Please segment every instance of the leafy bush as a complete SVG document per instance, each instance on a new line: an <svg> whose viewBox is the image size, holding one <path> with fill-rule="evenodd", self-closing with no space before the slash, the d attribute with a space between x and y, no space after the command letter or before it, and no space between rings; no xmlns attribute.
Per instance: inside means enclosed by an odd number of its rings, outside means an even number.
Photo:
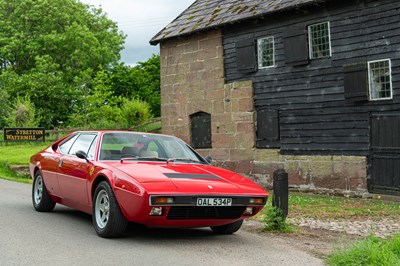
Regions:
<svg viewBox="0 0 400 266"><path fill-rule="evenodd" d="M263 216L261 220L263 222L265 231L269 231L278 232L276 231L287 233L293 232L293 228L288 224L286 222L281 209L273 206L265 208L264 208L263 212Z"/></svg>
<svg viewBox="0 0 400 266"><path fill-rule="evenodd" d="M36 112L35 108L33 104L30 100L28 96L27 96L23 98L17 97L16 101L13 106L13 110L10 113L7 119L7 122L8 126L13 127L36 127L38 124L38 120L36 116Z"/></svg>
<svg viewBox="0 0 400 266"><path fill-rule="evenodd" d="M125 99L121 108L122 112L123 124L125 128L131 128L131 127L145 123L151 118L150 107L150 106L147 102L141 101L137 99L127 100Z"/></svg>

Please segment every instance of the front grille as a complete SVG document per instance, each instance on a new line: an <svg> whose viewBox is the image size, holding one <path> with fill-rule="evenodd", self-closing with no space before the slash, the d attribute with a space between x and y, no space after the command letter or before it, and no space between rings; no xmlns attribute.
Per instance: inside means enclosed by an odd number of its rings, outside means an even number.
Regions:
<svg viewBox="0 0 400 266"><path fill-rule="evenodd" d="M174 220L197 219L235 219L240 218L244 211L247 206L241 206L219 207L207 207L185 206L172 206L169 211L167 217L168 220Z"/></svg>

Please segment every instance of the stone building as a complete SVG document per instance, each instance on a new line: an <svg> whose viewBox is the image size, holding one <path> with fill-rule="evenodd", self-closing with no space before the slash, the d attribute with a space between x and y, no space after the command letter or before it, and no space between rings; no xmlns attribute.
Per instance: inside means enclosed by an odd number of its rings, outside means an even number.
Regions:
<svg viewBox="0 0 400 266"><path fill-rule="evenodd" d="M281 167L289 172L289 186L305 190L350 191L357 193L369 192L393 194L400 194L400 106L399 88L400 76L400 34L398 9L400 2L392 0L373 1L369 0L326 1L322 0L236 0L232 1L214 0L197 0L173 21L151 39L151 44L160 44L161 72L161 107L163 132L177 136L188 142L203 155L210 155L216 164L245 175L263 185L271 185L273 172Z"/></svg>

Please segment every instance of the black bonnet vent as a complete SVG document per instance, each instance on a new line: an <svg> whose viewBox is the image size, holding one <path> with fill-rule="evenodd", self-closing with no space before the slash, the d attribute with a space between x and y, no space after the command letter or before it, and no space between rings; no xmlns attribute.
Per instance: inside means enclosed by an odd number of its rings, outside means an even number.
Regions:
<svg viewBox="0 0 400 266"><path fill-rule="evenodd" d="M190 179L215 179L213 180L221 179L218 176L210 174L195 174L177 173L165 173L164 175L168 177L169 178L173 178Z"/></svg>

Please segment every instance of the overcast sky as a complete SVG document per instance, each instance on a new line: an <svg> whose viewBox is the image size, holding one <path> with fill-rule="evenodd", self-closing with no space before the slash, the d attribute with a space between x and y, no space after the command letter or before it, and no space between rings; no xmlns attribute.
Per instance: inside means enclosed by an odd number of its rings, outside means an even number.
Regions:
<svg viewBox="0 0 400 266"><path fill-rule="evenodd" d="M136 63L145 61L154 54L159 54L159 46L153 46L149 44L150 39L155 35L195 1L196 0L80 0L81 2L92 5L96 7L101 7L110 19L118 23L119 30L123 31L127 36L125 43L125 49L121 54L121 61L129 65L135 65Z"/></svg>

